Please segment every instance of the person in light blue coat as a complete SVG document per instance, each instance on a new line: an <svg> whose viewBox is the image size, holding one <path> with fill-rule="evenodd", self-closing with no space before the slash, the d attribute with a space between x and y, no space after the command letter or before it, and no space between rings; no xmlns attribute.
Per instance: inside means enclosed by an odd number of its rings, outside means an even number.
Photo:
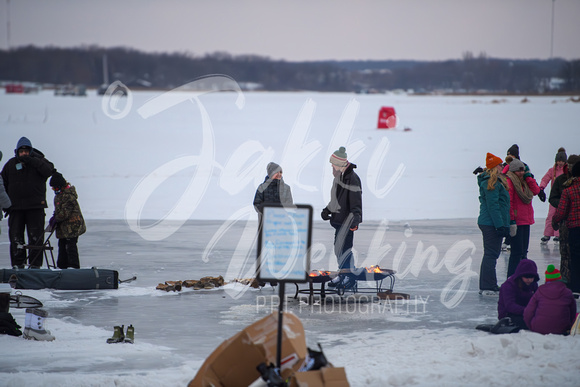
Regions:
<svg viewBox="0 0 580 387"><path fill-rule="evenodd" d="M503 238L509 235L510 219L510 198L505 177L501 172L503 159L487 152L486 161L486 170L477 176L479 188L480 213L478 219L478 226L482 232L483 240L483 256L480 269L479 285L481 294L487 291L498 292L499 288L497 283L496 264L501 251L501 245Z"/></svg>

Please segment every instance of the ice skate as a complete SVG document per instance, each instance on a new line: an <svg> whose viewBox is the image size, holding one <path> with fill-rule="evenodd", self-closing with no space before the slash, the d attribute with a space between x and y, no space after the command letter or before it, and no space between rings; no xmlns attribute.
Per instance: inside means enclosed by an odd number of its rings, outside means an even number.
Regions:
<svg viewBox="0 0 580 387"><path fill-rule="evenodd" d="M107 343L120 343L124 342L125 338L124 333L124 325L120 325L122 326L114 326L114 333L112 337L108 339L107 338Z"/></svg>
<svg viewBox="0 0 580 387"><path fill-rule="evenodd" d="M485 296L499 296L499 290L500 290L498 286L497 286L493 289L484 289L479 291L479 294Z"/></svg>
<svg viewBox="0 0 580 387"><path fill-rule="evenodd" d="M543 245L546 245L550 239L550 237L548 236L544 236L541 238L541 242L539 242Z"/></svg>
<svg viewBox="0 0 580 387"><path fill-rule="evenodd" d="M51 341L55 340L55 338L50 331L44 328L44 321L48 316L48 312L42 309L27 308L25 318L25 328L23 332L23 337L28 340L45 341Z"/></svg>

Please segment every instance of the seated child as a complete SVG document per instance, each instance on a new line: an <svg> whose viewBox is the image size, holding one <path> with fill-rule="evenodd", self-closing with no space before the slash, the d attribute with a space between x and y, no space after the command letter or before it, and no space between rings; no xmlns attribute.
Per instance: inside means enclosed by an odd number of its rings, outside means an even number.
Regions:
<svg viewBox="0 0 580 387"><path fill-rule="evenodd" d="M569 331L575 321L577 308L575 300L571 291L566 286L561 277L560 271L550 264L545 272L546 280L545 284L541 285L531 299L524 311L524 321L531 331L543 334L563 334Z"/></svg>
<svg viewBox="0 0 580 387"><path fill-rule="evenodd" d="M505 317L510 317L513 323L523 329L528 329L524 321L523 316L524 310L532 296L538 287L539 276L537 272L537 267L534 261L527 259L522 259L519 263L513 275L508 278L502 285L500 289L498 305L498 319L502 319Z"/></svg>

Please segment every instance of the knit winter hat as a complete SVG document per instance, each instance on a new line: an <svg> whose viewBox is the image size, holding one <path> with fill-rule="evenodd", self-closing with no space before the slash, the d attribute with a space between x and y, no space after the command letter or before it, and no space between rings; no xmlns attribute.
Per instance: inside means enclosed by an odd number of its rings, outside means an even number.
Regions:
<svg viewBox="0 0 580 387"><path fill-rule="evenodd" d="M555 268L554 264L549 264L545 273L546 283L553 281L554 281L562 280L561 274L559 270Z"/></svg>
<svg viewBox="0 0 580 387"><path fill-rule="evenodd" d="M507 153L513 156L518 159L520 158L519 155L519 147L517 144L513 144L509 149L508 147Z"/></svg>
<svg viewBox="0 0 580 387"><path fill-rule="evenodd" d="M330 163L338 167L344 167L348 165L347 155L345 147L340 147L338 150L333 153L330 157Z"/></svg>
<svg viewBox="0 0 580 387"><path fill-rule="evenodd" d="M63 175L58 172L55 172L52 176L49 183L51 187L59 189L65 187L66 187L67 183Z"/></svg>
<svg viewBox="0 0 580 387"><path fill-rule="evenodd" d="M561 147L562 148L559 148L557 153L555 157L555 161L557 162L559 161L566 162L567 158L566 151L565 153L565 148Z"/></svg>
<svg viewBox="0 0 580 387"><path fill-rule="evenodd" d="M518 159L514 159L509 165L509 171L511 172L522 171L522 173L525 169L525 164L519 160Z"/></svg>
<svg viewBox="0 0 580 387"><path fill-rule="evenodd" d="M502 164L502 159L490 153L487 153L486 158L486 167L487 169L491 169L497 166L498 165Z"/></svg>
<svg viewBox="0 0 580 387"><path fill-rule="evenodd" d="M277 164L273 162L270 162L267 166L267 173L269 178L273 178L274 175L279 172L282 172L282 168Z"/></svg>

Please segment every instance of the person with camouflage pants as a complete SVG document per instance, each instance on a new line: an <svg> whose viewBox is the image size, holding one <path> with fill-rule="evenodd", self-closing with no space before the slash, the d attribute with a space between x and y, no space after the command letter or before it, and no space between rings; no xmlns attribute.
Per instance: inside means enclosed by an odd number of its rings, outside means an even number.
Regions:
<svg viewBox="0 0 580 387"><path fill-rule="evenodd" d="M55 192L54 205L55 209L54 214L50 221L50 227L56 227L56 236L58 240L58 252L57 267L61 269L72 268L80 269L80 264L77 244L79 236L86 232L86 225L77 200L78 198L75 187L70 185L59 172L55 172L50 181L50 185Z"/></svg>

